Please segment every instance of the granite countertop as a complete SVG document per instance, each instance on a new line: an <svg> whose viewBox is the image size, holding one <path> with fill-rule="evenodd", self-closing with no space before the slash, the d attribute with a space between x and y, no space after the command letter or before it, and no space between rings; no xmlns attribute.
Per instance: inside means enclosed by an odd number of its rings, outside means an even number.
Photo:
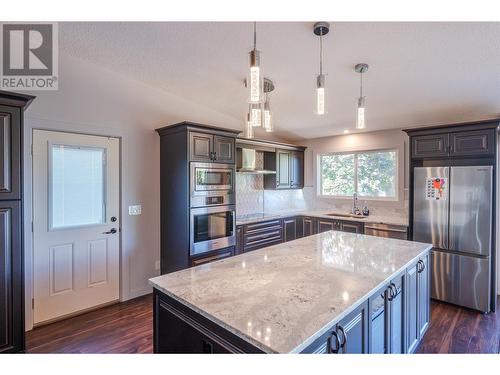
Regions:
<svg viewBox="0 0 500 375"><path fill-rule="evenodd" d="M392 278L432 248L429 244L334 231L329 231L207 264L157 277L150 280L151 285L226 329L268 353L295 353L303 350L330 327L349 313Z"/></svg>
<svg viewBox="0 0 500 375"><path fill-rule="evenodd" d="M320 218L335 219L368 223L377 223L395 225L408 226L408 218L405 216L400 216L394 215L390 216L386 215L376 215L372 214L365 217L358 217L332 216L326 214L334 212L332 210L324 211L292 210L294 211L282 211L271 213L265 213L253 215L248 215L236 218L236 225L241 225L259 222L261 221L300 215L305 216L311 216Z"/></svg>

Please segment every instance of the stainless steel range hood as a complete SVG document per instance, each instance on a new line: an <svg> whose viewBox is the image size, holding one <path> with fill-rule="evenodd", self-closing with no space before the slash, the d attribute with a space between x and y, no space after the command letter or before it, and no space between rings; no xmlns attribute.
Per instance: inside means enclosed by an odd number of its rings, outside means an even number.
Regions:
<svg viewBox="0 0 500 375"><path fill-rule="evenodd" d="M256 164L256 149L241 148L241 168L237 169L237 172L241 173L256 174L276 174L276 171L271 170L257 169Z"/></svg>

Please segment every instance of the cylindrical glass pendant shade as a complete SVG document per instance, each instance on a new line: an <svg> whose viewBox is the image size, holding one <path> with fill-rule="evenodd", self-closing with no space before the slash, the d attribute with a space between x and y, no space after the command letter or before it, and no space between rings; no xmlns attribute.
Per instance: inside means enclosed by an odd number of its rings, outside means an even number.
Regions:
<svg viewBox="0 0 500 375"><path fill-rule="evenodd" d="M254 49L250 53L250 72L248 81L249 83L249 103L258 103L262 101L263 95L263 79L260 68L260 52Z"/></svg>
<svg viewBox="0 0 500 375"><path fill-rule="evenodd" d="M262 125L262 115L261 104L259 103L251 103L249 107L250 121L253 127L261 127Z"/></svg>
<svg viewBox="0 0 500 375"><path fill-rule="evenodd" d="M356 127L358 129L365 129L366 125L365 120L365 97L360 97L358 100L357 118Z"/></svg>
<svg viewBox="0 0 500 375"><path fill-rule="evenodd" d="M326 113L325 100L325 74L321 74L317 76L316 101L316 114L320 115L324 115Z"/></svg>
<svg viewBox="0 0 500 375"><path fill-rule="evenodd" d="M254 130L251 121L250 117L250 113L248 112L246 116L245 129L245 130L244 134L245 138L251 139L254 138Z"/></svg>

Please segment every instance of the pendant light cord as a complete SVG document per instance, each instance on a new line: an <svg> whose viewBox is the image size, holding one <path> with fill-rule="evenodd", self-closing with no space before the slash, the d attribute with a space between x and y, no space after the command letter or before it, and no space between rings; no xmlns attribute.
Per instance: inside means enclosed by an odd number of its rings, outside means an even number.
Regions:
<svg viewBox="0 0 500 375"><path fill-rule="evenodd" d="M363 73L361 70L360 75L360 98L364 97L363 96Z"/></svg>
<svg viewBox="0 0 500 375"><path fill-rule="evenodd" d="M254 50L256 50L256 39L257 41L256 36L256 21L254 21Z"/></svg>
<svg viewBox="0 0 500 375"><path fill-rule="evenodd" d="M321 27L320 34L320 75L322 75L322 67L323 53L322 42L323 34L323 30Z"/></svg>

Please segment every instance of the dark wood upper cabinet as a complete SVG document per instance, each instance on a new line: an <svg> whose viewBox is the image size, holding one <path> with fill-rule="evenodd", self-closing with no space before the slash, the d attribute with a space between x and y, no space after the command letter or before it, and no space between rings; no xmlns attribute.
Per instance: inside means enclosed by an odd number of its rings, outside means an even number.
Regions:
<svg viewBox="0 0 500 375"><path fill-rule="evenodd" d="M218 136L214 136L214 152L213 157L214 161L225 163L235 163L235 142L234 138Z"/></svg>
<svg viewBox="0 0 500 375"><path fill-rule="evenodd" d="M21 182L21 130L20 128L21 124L20 120L21 112L20 108L4 106L0 105L0 143L1 147L0 152L0 200L11 200L20 199L21 193L20 188Z"/></svg>
<svg viewBox="0 0 500 375"><path fill-rule="evenodd" d="M436 134L432 135L417 136L412 138L412 158L442 157L448 156L449 142L449 134Z"/></svg>
<svg viewBox="0 0 500 375"><path fill-rule="evenodd" d="M290 169L291 153L288 151L282 151L278 150L276 153L277 161L277 179L276 188L290 188L291 185L290 180Z"/></svg>
<svg viewBox="0 0 500 375"><path fill-rule="evenodd" d="M489 158L494 157L496 150L496 131L500 122L499 118L491 120L448 125L442 125L430 127L405 129L403 130L410 136L411 154L411 160L428 159L441 159L445 158L454 159L475 158Z"/></svg>
<svg viewBox="0 0 500 375"><path fill-rule="evenodd" d="M227 137L216 135L194 132L189 132L190 144L190 161L209 162L217 162L231 164L235 163L235 139L232 137Z"/></svg>
<svg viewBox="0 0 500 375"><path fill-rule="evenodd" d="M291 151L290 175L290 188L304 188L304 152L300 151Z"/></svg>
<svg viewBox="0 0 500 375"><path fill-rule="evenodd" d="M213 135L203 133L191 132L189 133L190 145L190 160L193 161L209 162L212 161L213 149Z"/></svg>
<svg viewBox="0 0 500 375"><path fill-rule="evenodd" d="M495 133L494 129L487 129L483 130L452 133L450 133L450 156L461 156L494 155L495 151L494 145L495 143Z"/></svg>

